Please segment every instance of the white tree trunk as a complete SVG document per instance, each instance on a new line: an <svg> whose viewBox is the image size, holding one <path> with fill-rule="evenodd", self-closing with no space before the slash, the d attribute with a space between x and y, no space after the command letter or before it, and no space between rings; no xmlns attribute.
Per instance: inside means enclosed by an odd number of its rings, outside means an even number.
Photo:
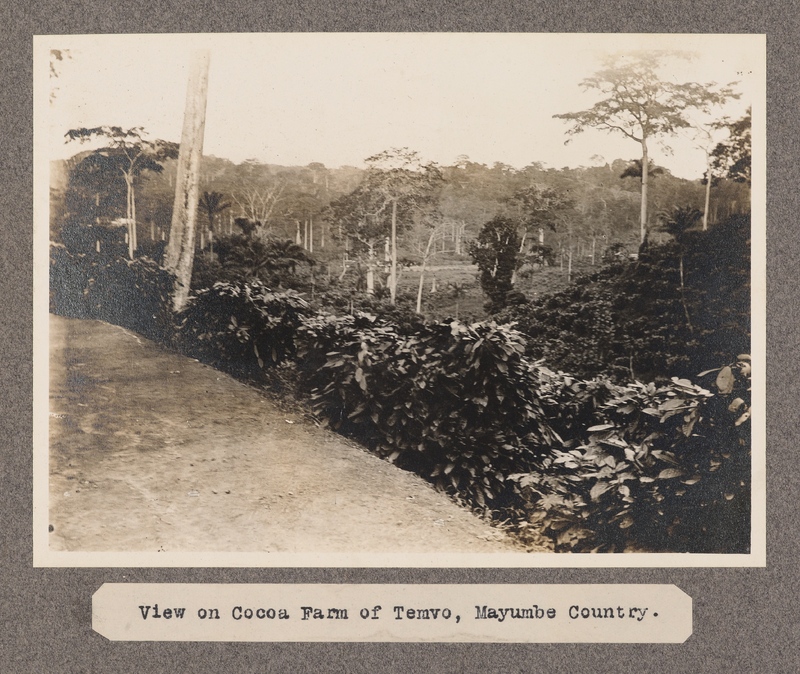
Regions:
<svg viewBox="0 0 800 674"><path fill-rule="evenodd" d="M130 222L132 237L132 247L131 256L132 260L138 246L137 233L136 216L135 193L132 184L131 186L131 224Z"/></svg>
<svg viewBox="0 0 800 674"><path fill-rule="evenodd" d="M421 269L417 296L416 313L421 314L422 293L424 280L424 276L427 263L431 247L433 243L435 235L435 230L432 230L429 238L423 258Z"/></svg>
<svg viewBox="0 0 800 674"><path fill-rule="evenodd" d="M642 150L642 179L640 218L640 243L644 242L646 236L648 208L647 207L648 194L649 162L648 150L645 137L641 142Z"/></svg>
<svg viewBox="0 0 800 674"><path fill-rule="evenodd" d="M369 248L366 283L367 283L367 294L372 295L374 294L374 275L375 259L374 244L370 241Z"/></svg>
<svg viewBox="0 0 800 674"><path fill-rule="evenodd" d="M200 165L203 152L203 146L210 57L210 51L204 50L196 53L193 57L188 83L185 110L177 170L176 189L170 235L165 257L165 267L176 275L176 281L172 308L177 312L183 309L188 299L192 272L199 191Z"/></svg>
<svg viewBox="0 0 800 674"><path fill-rule="evenodd" d="M126 185L126 234L127 232L126 242L128 245L128 253L130 260L134 257L133 234L131 229L132 209L132 191L133 193L132 179L131 174L123 172L125 177Z"/></svg>
<svg viewBox="0 0 800 674"><path fill-rule="evenodd" d="M706 152L707 163L705 199L703 215L703 231L707 231L708 227L708 215L710 203L710 193L712 176L711 173L711 153Z"/></svg>
<svg viewBox="0 0 800 674"><path fill-rule="evenodd" d="M395 199L392 203L391 236L391 263L390 288L391 304L394 306L396 302L397 280L397 203Z"/></svg>

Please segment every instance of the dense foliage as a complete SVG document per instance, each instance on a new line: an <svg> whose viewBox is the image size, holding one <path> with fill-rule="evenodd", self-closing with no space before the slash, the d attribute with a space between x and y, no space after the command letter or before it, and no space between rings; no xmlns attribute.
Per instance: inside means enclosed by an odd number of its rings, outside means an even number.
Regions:
<svg viewBox="0 0 800 674"><path fill-rule="evenodd" d="M488 322L465 325L456 321L428 324L408 322L401 330L390 319L359 311L339 316L315 310L294 292L274 292L257 282L246 284L217 283L198 292L175 321L167 312L171 277L151 261L72 254L61 245L51 248L52 310L69 316L98 318L134 329L166 343L177 325L177 345L186 353L243 379L264 383L279 364L299 382L294 392L307 397L314 412L327 423L402 467L414 471L471 504L508 521L521 532L545 531L559 550L744 552L749 544L750 442L750 362L744 355L716 371L716 380L703 386L675 377L663 384L614 384L606 379L582 379L555 372L528 358L525 337L507 325Z"/></svg>
<svg viewBox="0 0 800 674"><path fill-rule="evenodd" d="M680 243L671 242L643 250L637 262L613 262L594 275L581 277L565 290L531 302L511 307L498 316L497 320L512 321L529 337L527 351L532 358L544 358L549 365L586 377L605 375L617 380L648 379L673 376L687 377L750 351L749 217L738 216L707 232L693 231L685 232ZM681 288L681 258L685 288Z"/></svg>
<svg viewBox="0 0 800 674"><path fill-rule="evenodd" d="M469 253L479 270L481 287L489 299L488 311L493 314L506 306L508 293L513 290L513 275L519 263L518 254L521 239L517 233L517 223L507 218L497 216L484 225L475 241L470 242Z"/></svg>
<svg viewBox="0 0 800 674"><path fill-rule="evenodd" d="M306 323L301 330L305 355L326 353L325 364L307 371L313 409L340 431L360 439L382 456L424 476L480 506L497 507L512 498L504 478L520 466L532 466L536 457L544 454L556 438L549 428L524 352L524 342L515 330L489 322L467 326L456 322L430 325L409 336L400 334L394 327L371 319L365 326L363 314L360 318L332 319L332 323Z"/></svg>
<svg viewBox="0 0 800 674"><path fill-rule="evenodd" d="M569 124L568 136L595 128L623 135L641 146L642 158L588 167L551 169L536 161L520 169L497 162L489 167L461 155L453 166L438 167L405 147L367 157L364 168L289 167L204 157L196 239L180 240L194 275L178 282L160 264L170 233L177 175L177 144L149 139L144 129L109 126L73 129L65 136L74 142L101 141L102 147L51 164L51 312L82 318L96 318L130 328L246 381L291 392L315 417L532 539L545 534L558 551L637 551L746 552L749 548L750 492L750 240L751 118L720 119L704 131L727 129L729 136L710 150L706 191L701 180L682 180L650 162L647 141L690 127L690 111L709 113L737 94L731 87L662 79L664 53L641 53L611 56L582 86L598 96L592 108L555 115ZM171 312L173 290L190 288L192 297L180 314ZM593 274L572 278L591 266Z"/></svg>
<svg viewBox="0 0 800 674"><path fill-rule="evenodd" d="M55 245L50 248L50 310L54 313L73 317L99 319L134 330L156 341L168 342L172 334L172 316L169 309L174 280L170 274L149 258L127 259L123 257L109 257L97 254L73 254L66 247Z"/></svg>
<svg viewBox="0 0 800 674"><path fill-rule="evenodd" d="M293 291L277 293L271 291L260 283L240 284L217 282L212 287L198 291L178 317L178 345L185 353L235 376L249 380L263 381L263 369L294 359L295 351L294 337L303 315L309 311L308 304Z"/></svg>
<svg viewBox="0 0 800 674"><path fill-rule="evenodd" d="M712 553L749 551L750 491L750 357L742 353L736 363L716 370L715 393L687 380L675 378L664 385L634 383L624 387L606 386L583 399L595 407L591 426L576 431L564 448L554 449L533 473L511 476L526 491L533 524L551 534L559 551L638 551L671 550Z"/></svg>

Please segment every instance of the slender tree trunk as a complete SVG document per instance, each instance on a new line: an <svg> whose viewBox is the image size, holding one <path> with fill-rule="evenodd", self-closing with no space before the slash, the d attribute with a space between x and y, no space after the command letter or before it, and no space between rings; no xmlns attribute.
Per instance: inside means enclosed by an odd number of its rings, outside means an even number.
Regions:
<svg viewBox="0 0 800 674"><path fill-rule="evenodd" d="M425 271L430 251L431 246L434 240L435 230L432 230L429 238L423 258L421 269L417 296L416 311L419 315L422 313L421 309L422 295Z"/></svg>
<svg viewBox="0 0 800 674"><path fill-rule="evenodd" d="M397 269L397 201L393 199L392 204L391 235L391 273L390 288L391 304L395 305L396 301Z"/></svg>
<svg viewBox="0 0 800 674"><path fill-rule="evenodd" d="M313 253L313 216L309 216L309 252Z"/></svg>
<svg viewBox="0 0 800 674"><path fill-rule="evenodd" d="M706 155L707 161L706 182L705 199L703 215L703 231L707 231L708 227L708 215L710 203L710 193L712 177L711 174L711 155L707 151Z"/></svg>
<svg viewBox="0 0 800 674"><path fill-rule="evenodd" d="M374 260L375 256L374 245L371 241L369 247L366 282L367 284L367 295L374 295L374 270L375 264Z"/></svg>
<svg viewBox="0 0 800 674"><path fill-rule="evenodd" d="M646 235L647 225L648 206L647 202L648 196L649 160L646 138L643 138L641 142L642 150L641 205L640 214L640 243L644 243Z"/></svg>
<svg viewBox="0 0 800 674"><path fill-rule="evenodd" d="M693 333L693 329L687 305L685 296L684 273L684 255L681 251L679 262L680 285L681 299L688 328L691 333Z"/></svg>
<svg viewBox="0 0 800 674"><path fill-rule="evenodd" d="M394 305L397 300L397 199L392 202L392 227L391 250L391 265L389 275L389 294L391 298L391 303Z"/></svg>
<svg viewBox="0 0 800 674"><path fill-rule="evenodd" d="M131 220L132 244L132 251L131 256L132 260L138 247L136 216L135 193L132 184L131 186Z"/></svg>
<svg viewBox="0 0 800 674"><path fill-rule="evenodd" d="M131 226L132 212L132 190L133 190L131 177L128 173L124 173L126 184L126 224L128 251L129 258L134 259L133 235Z"/></svg>
<svg viewBox="0 0 800 674"><path fill-rule="evenodd" d="M176 189L170 235L165 256L165 267L177 276L172 306L175 312L181 311L188 300L192 272L198 203L200 163L202 159L210 57L210 51L204 50L194 54L189 77L177 172Z"/></svg>

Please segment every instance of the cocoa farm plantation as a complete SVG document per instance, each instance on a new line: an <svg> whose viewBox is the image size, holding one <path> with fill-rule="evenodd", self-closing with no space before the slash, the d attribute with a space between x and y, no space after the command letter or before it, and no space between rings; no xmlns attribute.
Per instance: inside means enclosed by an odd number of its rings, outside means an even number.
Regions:
<svg viewBox="0 0 800 674"><path fill-rule="evenodd" d="M559 85L514 105L488 107L499 94L489 70L437 61L423 95L409 84L415 64L438 46L424 36L399 44L391 62L408 64L353 77L336 50L367 49L353 37L308 61L252 61L270 83L264 93L245 91L235 106L224 93L243 69L223 71L230 57L219 47L178 50L185 68L151 70L120 47L120 65L106 85L98 56L82 44L49 51L54 148L49 165L49 546L58 551L387 553L682 553L749 554L753 499L751 258L752 87L709 55L656 49L603 49L563 66L547 62ZM492 59L466 45L463 60L485 64ZM325 87L305 70L311 61L325 73ZM540 81L515 79L515 92Z"/></svg>

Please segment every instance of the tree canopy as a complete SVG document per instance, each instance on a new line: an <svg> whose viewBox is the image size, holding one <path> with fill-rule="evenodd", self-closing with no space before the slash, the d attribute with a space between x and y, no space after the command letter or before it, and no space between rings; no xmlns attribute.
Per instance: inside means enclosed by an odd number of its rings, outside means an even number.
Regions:
<svg viewBox="0 0 800 674"><path fill-rule="evenodd" d="M70 130L64 135L67 141L76 141L82 143L100 140L105 146L96 149L83 160L85 170L111 182L122 178L126 186L126 217L128 229L129 255L132 259L137 246L135 187L135 181L145 171L160 173L163 169L163 162L178 156L179 147L177 143L160 140L149 140L143 127L134 127L127 129L117 126L100 126L91 128L83 127Z"/></svg>
<svg viewBox="0 0 800 674"><path fill-rule="evenodd" d="M470 242L468 249L470 255L479 269L481 286L489 299L489 311L493 313L503 308L508 294L513 288L513 274L520 262L519 251L521 241L517 231L517 223L508 218L497 216L484 225L476 240Z"/></svg>
<svg viewBox="0 0 800 674"><path fill-rule="evenodd" d="M586 110L553 115L559 119L563 119L571 125L567 133L572 136L591 128L619 134L641 145L642 153L641 166L649 166L648 140L671 134L690 125L686 115L687 110L696 109L705 111L730 99L738 97L731 85L721 86L715 83L675 83L662 78L659 70L665 58L686 55L672 52L647 51L607 57L602 69L581 83L582 89L597 91L602 98ZM644 242L647 225L647 190L649 171L641 174L642 194L640 216L640 237Z"/></svg>
<svg viewBox="0 0 800 674"><path fill-rule="evenodd" d="M750 186L751 182L752 147L751 128L752 130L751 108L748 108L746 113L741 119L721 124L729 129L729 138L716 146L712 153L712 167L722 171L731 179L744 183Z"/></svg>

